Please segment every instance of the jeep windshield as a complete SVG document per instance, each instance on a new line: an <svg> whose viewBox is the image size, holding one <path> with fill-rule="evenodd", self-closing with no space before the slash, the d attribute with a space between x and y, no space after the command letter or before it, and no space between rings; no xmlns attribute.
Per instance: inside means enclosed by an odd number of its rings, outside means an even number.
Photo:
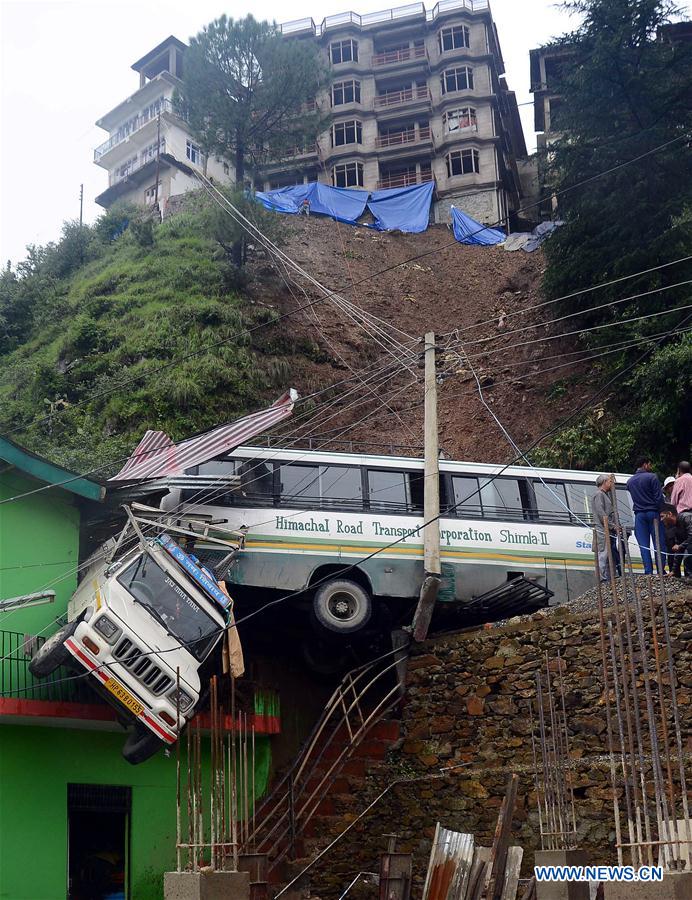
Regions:
<svg viewBox="0 0 692 900"><path fill-rule="evenodd" d="M222 630L218 623L208 615L191 595L147 554L143 553L140 557L127 567L117 580L133 597L141 605L148 609L151 614L167 631L178 639L200 661L204 659L218 638Z"/></svg>

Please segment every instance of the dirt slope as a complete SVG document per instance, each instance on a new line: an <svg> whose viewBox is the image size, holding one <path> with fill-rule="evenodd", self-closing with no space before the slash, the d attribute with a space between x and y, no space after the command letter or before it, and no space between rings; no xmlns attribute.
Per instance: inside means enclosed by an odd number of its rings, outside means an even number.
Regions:
<svg viewBox="0 0 692 900"><path fill-rule="evenodd" d="M434 226L421 235L384 234L313 217L309 220L291 220L286 252L331 290L339 290L352 302L416 339L430 329L441 335L461 328L464 345L470 355L490 348L499 352L473 357L487 400L520 446L525 447L556 423L591 392L584 364L543 371L566 362L560 355L576 348L573 339L561 339L525 346L517 344L557 332L543 326L505 337L505 331L544 322L553 315L551 307L510 318L503 329L498 323L503 313L510 314L541 302L540 282L544 265L543 253L509 253L500 248L457 245L446 226ZM292 362L292 381L303 396L350 375L349 368L362 372L369 366L391 364L391 357L367 334L330 303L323 302L283 321L280 327L318 345L321 353ZM440 365L448 374L441 385L439 410L441 445L453 458L487 462L507 462L515 454L481 402L471 372L457 356L443 353ZM406 372L372 388L376 396L363 387L358 397L370 399L334 418L331 406L316 431L332 436L347 426L350 440L408 445L422 443L422 368L417 369L418 384L405 389L412 376ZM262 259L255 258L251 266L255 278L251 289L254 300L284 313L318 296L311 288L304 293L281 282ZM405 263L380 276L373 274L401 262ZM286 430L299 433L299 420ZM426 253L413 263L403 261ZM343 401L351 405L355 395Z"/></svg>

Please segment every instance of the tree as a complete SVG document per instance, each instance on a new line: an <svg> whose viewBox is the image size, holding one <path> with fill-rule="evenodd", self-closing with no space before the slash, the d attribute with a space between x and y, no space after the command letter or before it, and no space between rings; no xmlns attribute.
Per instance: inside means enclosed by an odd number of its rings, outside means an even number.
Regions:
<svg viewBox="0 0 692 900"><path fill-rule="evenodd" d="M546 243L547 267L545 286L548 297L557 297L626 275L665 264L692 254L692 44L678 39L671 23L679 12L671 0L572 0L563 6L581 16L580 27L560 40L567 60L555 89L561 96L557 124L562 136L552 147L548 162L552 189L567 191L558 198L560 216L569 223ZM648 337L692 324L688 309L646 319L640 317L689 304L689 286L672 287L692 278L690 262L669 266L608 288L575 296L560 304L563 312L582 312L577 321L585 327L616 322L619 326L589 333L583 340L589 346L620 339ZM662 384L642 374L664 369L671 378L671 362L692 368L690 342L676 334L640 363L614 400L620 416L628 421L631 444L670 460L689 449L689 420L679 420L681 410L677 392L671 389L668 397L655 394ZM654 438L649 418L655 406L657 420L670 419L666 450L650 445ZM641 346L611 356L610 370L632 363L642 351ZM650 291L659 292L596 310L592 308ZM571 187L608 169L613 171L579 187ZM679 349L672 354L666 346L679 343Z"/></svg>
<svg viewBox="0 0 692 900"><path fill-rule="evenodd" d="M242 183L248 173L254 178L259 168L268 161L282 161L298 148L313 145L324 125L314 103L322 78L322 70L316 50L310 42L285 39L274 25L257 21L251 16L236 21L223 15L204 28L191 42L185 57L185 69L180 100L191 129L205 151L223 156L234 163L237 183Z"/></svg>

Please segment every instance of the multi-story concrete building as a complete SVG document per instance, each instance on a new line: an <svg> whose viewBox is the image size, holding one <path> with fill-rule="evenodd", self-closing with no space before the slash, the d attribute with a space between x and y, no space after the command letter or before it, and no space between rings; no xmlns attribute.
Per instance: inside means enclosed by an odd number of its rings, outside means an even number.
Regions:
<svg viewBox="0 0 692 900"><path fill-rule="evenodd" d="M96 122L109 133L108 139L94 150L94 162L108 170L109 187L95 201L105 208L120 200L146 205L157 203L163 210L169 197L200 187L193 171L203 171L219 180L230 179L233 171L229 165L213 157L207 159L182 118L176 114L173 99L174 91L181 83L186 45L172 35L131 66L139 75L139 89Z"/></svg>
<svg viewBox="0 0 692 900"><path fill-rule="evenodd" d="M486 222L502 220L517 206L521 192L515 159L527 154L515 97L503 77L504 65L497 33L487 0L442 0L430 11L421 2L360 16L350 12L325 18L319 26L311 18L281 25L283 34L292 39L314 40L330 70L330 89L316 100L321 109L331 115L331 127L308 152L268 171L266 187L316 179L338 186L362 187L372 190L436 181L436 220L449 221L449 204L455 203L471 215Z"/></svg>
<svg viewBox="0 0 692 900"><path fill-rule="evenodd" d="M375 189L407 186L435 180L435 219L449 222L449 206L453 203L483 222L505 221L522 197L516 159L527 155L515 94L507 86L498 35L487 0L442 0L431 10L418 3L361 16L350 12L325 18L319 26L310 18L281 25L285 39L314 41L329 71L329 87L314 101L329 118L329 127L314 144L287 160L266 167L255 186L268 189L317 180L337 186ZM96 162L109 170L110 187L96 201L105 206L122 197L142 203L154 201L159 167L159 202L197 185L191 171L206 164L185 123L175 116L170 99L181 78L185 45L172 36L132 66L140 75L140 90L97 122L111 133L108 141L95 151ZM217 159L206 160L208 173L220 180L232 178L232 168ZM158 127L161 131L160 151L156 151Z"/></svg>

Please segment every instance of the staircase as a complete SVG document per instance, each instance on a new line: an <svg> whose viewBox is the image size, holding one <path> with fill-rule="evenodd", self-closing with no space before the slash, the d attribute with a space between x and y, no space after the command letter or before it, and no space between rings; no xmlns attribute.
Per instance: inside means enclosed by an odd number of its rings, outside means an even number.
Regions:
<svg viewBox="0 0 692 900"><path fill-rule="evenodd" d="M284 861L313 855L326 834L331 835L340 822L337 797L341 794L352 796L352 790L346 779L350 776L364 777L369 762L381 761L390 745L399 735L398 721L383 721L399 702L404 692L399 673L408 653L405 649L397 648L369 663L353 670L347 674L329 699L319 720L288 772L283 776L258 809L244 851L269 854L269 879L275 883L282 878ZM322 840L315 837L319 832Z"/></svg>

